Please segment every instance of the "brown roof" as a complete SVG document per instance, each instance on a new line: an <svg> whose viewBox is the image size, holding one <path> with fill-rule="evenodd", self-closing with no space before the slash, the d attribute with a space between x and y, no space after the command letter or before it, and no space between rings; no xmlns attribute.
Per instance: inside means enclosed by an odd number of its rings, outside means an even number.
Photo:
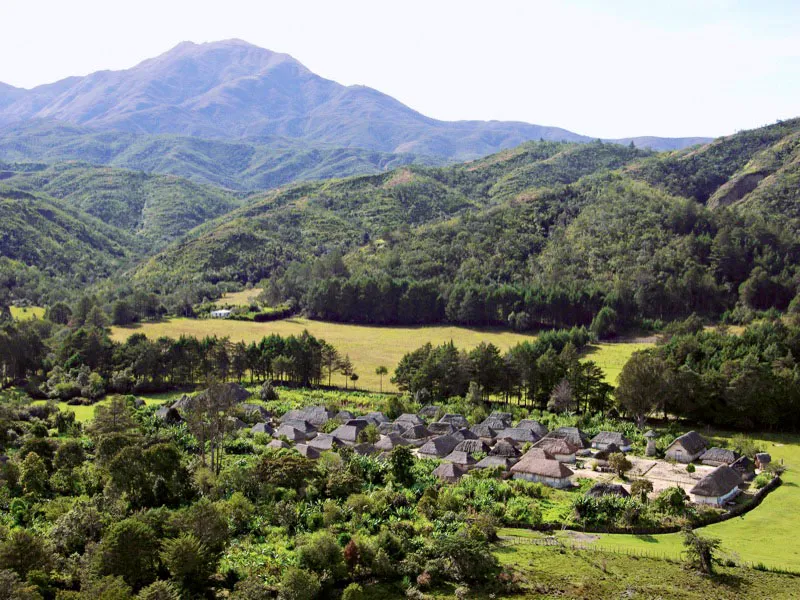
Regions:
<svg viewBox="0 0 800 600"><path fill-rule="evenodd" d="M624 498L626 498L630 496L629 492L621 485L617 484L600 482L593 485L591 489L587 491L586 495L596 498L608 495L615 495Z"/></svg>
<svg viewBox="0 0 800 600"><path fill-rule="evenodd" d="M442 457L447 455L454 450L459 441L451 435L444 435L428 440L420 449L418 454L433 456Z"/></svg>
<svg viewBox="0 0 800 600"><path fill-rule="evenodd" d="M511 469L511 473L517 473L530 474L559 479L567 478L573 475L573 471L559 461L548 459L536 458L527 453Z"/></svg>
<svg viewBox="0 0 800 600"><path fill-rule="evenodd" d="M708 447L706 440L695 431L690 431L677 438L668 446L667 451L674 445L680 443L689 454L696 454L702 451Z"/></svg>
<svg viewBox="0 0 800 600"><path fill-rule="evenodd" d="M479 440L465 440L461 442L455 447L455 451L461 451L466 452L471 454L480 452L484 453L488 453L490 449L488 445L484 441L477 439Z"/></svg>
<svg viewBox="0 0 800 600"><path fill-rule="evenodd" d="M490 452L490 455L517 458L520 454L520 450L518 450L511 440L505 439L499 439Z"/></svg>
<svg viewBox="0 0 800 600"><path fill-rule="evenodd" d="M374 446L379 450L390 450L398 446L406 446L411 443L395 432L392 432L383 436L382 435L380 440Z"/></svg>
<svg viewBox="0 0 800 600"><path fill-rule="evenodd" d="M441 478L459 478L464 475L467 471L463 466L450 462L442 462L433 472L434 475Z"/></svg>
<svg viewBox="0 0 800 600"><path fill-rule="evenodd" d="M741 476L737 471L726 465L722 465L712 471L698 482L691 490L691 494L696 495L710 497L716 497L725 495L742 483Z"/></svg>
<svg viewBox="0 0 800 600"><path fill-rule="evenodd" d="M704 452L698 459L703 462L707 461L725 463L730 465L738 459L739 455L732 450L717 447L713 447Z"/></svg>
<svg viewBox="0 0 800 600"><path fill-rule="evenodd" d="M477 462L469 453L462 451L455 450L442 459L449 462L461 465L472 465Z"/></svg>
<svg viewBox="0 0 800 600"><path fill-rule="evenodd" d="M485 457L477 463L476 468L493 468L500 467L507 471L515 462L515 459L503 456L490 456Z"/></svg>
<svg viewBox="0 0 800 600"><path fill-rule="evenodd" d="M565 439L559 438L553 438L545 437L534 445L534 447L543 449L548 453L552 455L569 455L574 454L577 450L577 448Z"/></svg>

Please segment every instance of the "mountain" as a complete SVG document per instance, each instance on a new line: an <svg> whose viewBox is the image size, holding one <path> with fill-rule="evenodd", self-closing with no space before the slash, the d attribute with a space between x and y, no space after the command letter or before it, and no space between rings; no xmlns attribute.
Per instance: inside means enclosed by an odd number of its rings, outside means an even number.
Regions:
<svg viewBox="0 0 800 600"><path fill-rule="evenodd" d="M446 159L409 154L396 154L356 148L339 148L320 145L310 146L299 141L285 138L269 138L230 141L171 135L138 134L115 131L100 131L85 127L49 121L26 122L9 126L0 131L0 158L8 162L44 161L52 163L60 161L77 161L154 173L176 175L196 182L239 191L252 191L279 187L293 182L376 173L411 164L438 165L446 164Z"/></svg>
<svg viewBox="0 0 800 600"><path fill-rule="evenodd" d="M479 157L532 140L592 141L587 137L559 128L517 122L481 121L445 122L426 117L385 94L364 86L344 86L316 75L290 56L262 49L237 39L206 44L182 43L169 51L127 70L99 72L25 90L5 86L0 89L0 126L43 119L95 128L141 134L171 134L212 139L283 137L315 146L358 148L381 152L434 156L462 160ZM666 139L638 138L640 145L671 149L698 143L702 138Z"/></svg>
<svg viewBox="0 0 800 600"><path fill-rule="evenodd" d="M107 224L143 238L150 249L159 249L173 242L198 225L227 213L241 205L242 201L225 190L196 184L178 177L149 175L140 172L72 163L53 165L0 165L0 179L5 185L19 190L46 194Z"/></svg>

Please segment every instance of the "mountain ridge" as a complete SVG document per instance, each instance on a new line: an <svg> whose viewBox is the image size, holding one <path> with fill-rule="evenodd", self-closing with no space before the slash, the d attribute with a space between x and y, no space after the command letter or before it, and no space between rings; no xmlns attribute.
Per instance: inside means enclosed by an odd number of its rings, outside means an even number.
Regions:
<svg viewBox="0 0 800 600"><path fill-rule="evenodd" d="M594 139L557 127L502 121L441 121L428 117L373 88L361 85L346 86L319 76L289 55L260 48L238 39L198 44L184 41L170 50L124 70L95 72L83 77L72 77L26 90L0 85L0 127L35 119L48 119L100 129L152 134L172 134L204 138L229 139L264 136L283 136L308 143L361 148L383 152L425 154L458 160L473 159L535 139L582 142ZM702 142L709 138L658 138L646 137L612 140L619 143L635 142L656 149L673 149Z"/></svg>

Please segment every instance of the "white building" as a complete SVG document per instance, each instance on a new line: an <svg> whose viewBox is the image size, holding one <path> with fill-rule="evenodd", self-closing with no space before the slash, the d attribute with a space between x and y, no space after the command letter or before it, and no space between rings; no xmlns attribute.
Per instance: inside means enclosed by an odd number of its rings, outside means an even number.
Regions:
<svg viewBox="0 0 800 600"><path fill-rule="evenodd" d="M226 309L219 309L211 312L210 314L212 318L221 318L225 319L230 317L233 311Z"/></svg>

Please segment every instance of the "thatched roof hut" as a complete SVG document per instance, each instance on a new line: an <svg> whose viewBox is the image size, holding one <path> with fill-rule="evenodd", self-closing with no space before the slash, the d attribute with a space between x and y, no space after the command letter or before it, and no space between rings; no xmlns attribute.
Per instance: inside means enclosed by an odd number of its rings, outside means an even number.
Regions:
<svg viewBox="0 0 800 600"><path fill-rule="evenodd" d="M446 482L451 483L456 483L462 476L466 474L467 469L460 465L450 462L443 462L433 471L433 475Z"/></svg>
<svg viewBox="0 0 800 600"><path fill-rule="evenodd" d="M722 465L712 471L698 482L691 490L690 494L694 502L705 504L721 505L736 496L739 492L739 486L742 482L741 476L737 471L726 465Z"/></svg>
<svg viewBox="0 0 800 600"><path fill-rule="evenodd" d="M626 498L630 496L629 492L621 485L610 483L600 482L595 484L586 492L586 496L597 498L610 495Z"/></svg>
<svg viewBox="0 0 800 600"><path fill-rule="evenodd" d="M461 440L458 440L450 435L444 435L435 437L427 441L418 451L419 455L423 457L428 457L441 458L451 453Z"/></svg>

